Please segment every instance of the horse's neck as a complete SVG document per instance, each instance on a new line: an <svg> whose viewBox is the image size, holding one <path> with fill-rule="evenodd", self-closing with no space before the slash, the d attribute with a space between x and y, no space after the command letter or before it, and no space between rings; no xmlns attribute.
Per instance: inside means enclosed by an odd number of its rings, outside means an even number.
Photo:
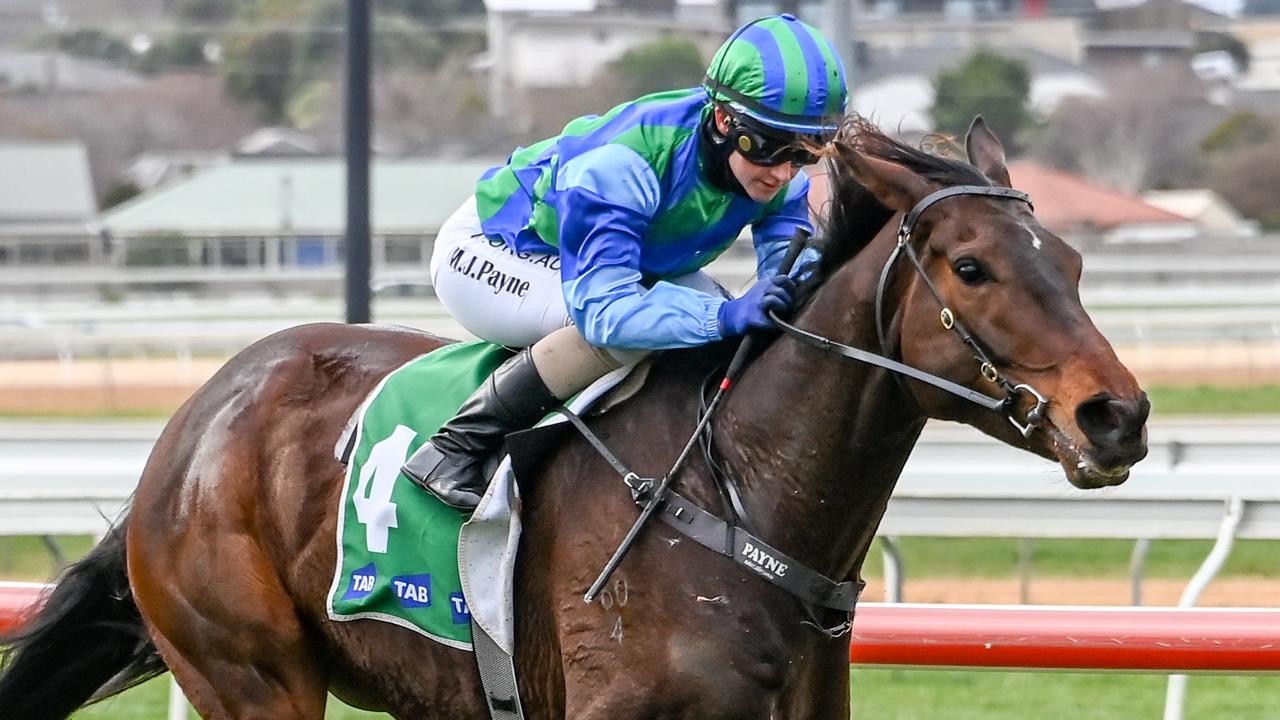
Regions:
<svg viewBox="0 0 1280 720"><path fill-rule="evenodd" d="M924 416L889 373L812 347L784 335L751 365L727 401L717 433L723 457L742 486L747 505L762 537L821 571L843 578L860 567L895 483L923 425ZM892 248L892 238L880 237L830 279L796 319L796 326L852 346L879 352L874 314L877 273Z"/></svg>

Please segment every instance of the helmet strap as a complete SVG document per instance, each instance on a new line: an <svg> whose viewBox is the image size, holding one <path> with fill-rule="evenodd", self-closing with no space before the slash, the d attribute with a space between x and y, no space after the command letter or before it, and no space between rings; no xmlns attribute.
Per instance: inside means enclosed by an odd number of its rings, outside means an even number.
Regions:
<svg viewBox="0 0 1280 720"><path fill-rule="evenodd" d="M709 106L700 127L698 152L700 164L712 185L725 192L731 192L744 197L750 197L730 168L729 159L734 149L727 136L719 131L715 123L714 106Z"/></svg>

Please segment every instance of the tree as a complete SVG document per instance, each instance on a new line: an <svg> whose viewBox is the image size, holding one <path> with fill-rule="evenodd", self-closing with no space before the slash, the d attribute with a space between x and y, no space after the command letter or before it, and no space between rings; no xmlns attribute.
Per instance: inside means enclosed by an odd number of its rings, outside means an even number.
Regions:
<svg viewBox="0 0 1280 720"><path fill-rule="evenodd" d="M303 105L315 97L317 84L332 84L340 77L344 46L342 29L347 21L345 0L246 0L235 17L237 26L262 29L243 32L230 37L225 47L222 74L232 96L257 106L265 123L290 123L296 95L305 94ZM373 59L379 72L408 69L425 71L435 69L450 52L468 52L476 46L462 37L451 37L447 45L442 40L435 12L456 14L484 8L478 0L399 0L377 4L373 22Z"/></svg>
<svg viewBox="0 0 1280 720"><path fill-rule="evenodd" d="M694 86L700 83L705 72L705 62L695 43L682 38L666 37L654 42L632 48L607 65L606 72L616 82L622 97L631 98L659 91Z"/></svg>
<svg viewBox="0 0 1280 720"><path fill-rule="evenodd" d="M1121 191L1134 193L1154 187L1186 186L1197 181L1204 169L1198 146L1206 131L1206 118L1216 111L1205 103L1202 87L1180 69L1136 69L1117 72L1106 78L1108 96L1101 98L1070 98L1063 102L1036 135L1034 155L1056 167L1081 173L1093 181Z"/></svg>
<svg viewBox="0 0 1280 720"><path fill-rule="evenodd" d="M1245 111L1232 114L1205 136L1200 145L1205 152L1209 168L1207 185L1218 193L1246 217L1257 220L1268 230L1280 230L1280 210L1276 206L1275 198L1280 192L1280 140L1275 119L1253 112Z"/></svg>
<svg viewBox="0 0 1280 720"><path fill-rule="evenodd" d="M1245 216L1259 221L1263 228L1272 231L1280 230L1280 209L1276 205L1276 198L1280 191L1280 140L1273 139L1264 143L1237 148L1227 152L1213 162L1209 176L1208 185Z"/></svg>
<svg viewBox="0 0 1280 720"><path fill-rule="evenodd" d="M972 54L958 67L940 72L933 82L935 100L931 112L936 130L945 134L962 135L976 114L982 114L991 128L1008 146L1017 147L1019 135L1033 121L1026 105L1030 90L1030 72L1022 61L1005 57L986 49L980 49Z"/></svg>
<svg viewBox="0 0 1280 720"><path fill-rule="evenodd" d="M1275 136L1275 126L1271 121L1257 113L1249 111L1235 112L1212 130L1200 143L1201 149L1208 153L1221 153L1252 145L1261 144Z"/></svg>
<svg viewBox="0 0 1280 720"><path fill-rule="evenodd" d="M398 14L415 20L422 23L437 22L441 19L461 15L483 15L486 10L483 0L380 0L378 7L379 12Z"/></svg>
<svg viewBox="0 0 1280 720"><path fill-rule="evenodd" d="M224 50L224 60L221 71L229 93L237 99L251 103L258 108L261 120L268 123L283 123L291 96L309 85L319 73L319 64L332 59L339 39L330 37L324 25L340 14L341 5L339 0L257 0L241 6L236 20L245 27L263 27L262 31L241 33L229 37Z"/></svg>

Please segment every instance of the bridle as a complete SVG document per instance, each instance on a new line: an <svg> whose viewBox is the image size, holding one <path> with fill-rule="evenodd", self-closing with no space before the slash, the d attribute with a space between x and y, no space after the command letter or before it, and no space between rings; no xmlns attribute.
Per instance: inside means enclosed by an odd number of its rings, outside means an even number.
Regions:
<svg viewBox="0 0 1280 720"><path fill-rule="evenodd" d="M876 328L881 355L839 343L830 339L798 328L773 315L773 319L783 331L808 344L848 358L882 367L895 373L926 383L993 411L1001 413L1026 438L1046 421L1047 398L1026 382L1015 384L1002 375L974 335L962 324L945 302L926 272L912 244L912 236L917 222L924 212L939 201L959 195L970 195L1012 199L1032 205L1028 194L1011 188L968 185L958 185L935 191L922 199L902 217L897 234L897 244L881 271L875 297ZM983 377L1004 391L1004 398L995 398L887 357L889 353L884 321L884 296L893 268L904 253L940 307L940 321L944 328L956 332L963 344L970 349ZM1023 392L1035 400L1035 405L1021 422L1015 415L1018 398Z"/></svg>

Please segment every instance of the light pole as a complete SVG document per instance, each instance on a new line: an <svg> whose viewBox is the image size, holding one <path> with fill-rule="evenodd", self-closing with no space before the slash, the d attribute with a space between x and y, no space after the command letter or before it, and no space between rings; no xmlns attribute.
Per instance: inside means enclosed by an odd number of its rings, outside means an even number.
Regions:
<svg viewBox="0 0 1280 720"><path fill-rule="evenodd" d="M370 51L369 46L370 0L348 0L346 131L347 210L345 244L346 322L351 323L370 323L370 220L369 215L370 105Z"/></svg>

